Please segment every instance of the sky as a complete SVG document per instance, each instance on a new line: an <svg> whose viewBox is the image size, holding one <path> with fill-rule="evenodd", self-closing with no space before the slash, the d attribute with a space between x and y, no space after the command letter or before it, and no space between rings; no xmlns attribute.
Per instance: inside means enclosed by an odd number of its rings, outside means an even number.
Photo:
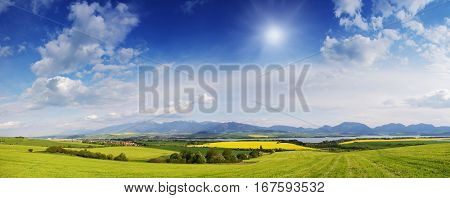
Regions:
<svg viewBox="0 0 450 198"><path fill-rule="evenodd" d="M232 121L264 126L283 125L314 127L325 125L334 125L347 121L360 122L373 127L389 123L399 123L408 124L427 123L439 126L450 126L450 12L450 0L341 0L317 1L297 0L271 1L180 0L124 1L0 0L0 136L38 136L97 129L111 125L148 120L159 122L182 120L227 122ZM200 98L217 101L219 109L212 113L203 113L196 110L186 114L171 112L138 113L138 66L145 65L160 67L175 68L180 65L188 65L198 69L203 63L216 66L224 64L253 65L263 68L270 64L288 64L297 60L304 60L296 63L312 65L301 90L311 111L246 113L238 110L226 113L225 105L233 101L237 107L240 102L219 94L217 98L198 91ZM219 93L223 93L224 83L214 84ZM199 89L195 82L190 82L194 88ZM234 86L239 87L239 78Z"/></svg>

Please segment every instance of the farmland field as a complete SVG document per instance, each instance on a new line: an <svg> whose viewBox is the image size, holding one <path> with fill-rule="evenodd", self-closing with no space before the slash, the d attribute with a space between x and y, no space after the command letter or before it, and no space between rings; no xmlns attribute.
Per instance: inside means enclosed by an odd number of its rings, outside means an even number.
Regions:
<svg viewBox="0 0 450 198"><path fill-rule="evenodd" d="M0 143L0 177L404 177L450 177L450 143L446 142L441 143L374 150L332 153L318 150L309 150L278 152L249 160L245 160L243 163L227 164L185 164L149 163L142 161L131 161L125 162L84 158L80 157L39 152L45 150L46 146L26 145L13 145ZM162 155L173 152L162 149L157 150L146 148L137 148L131 147L129 153L135 160L143 159L152 155ZM108 148L96 148L92 150L106 152L120 153L121 147L112 147ZM31 147L34 152L27 152ZM145 154L148 150L149 154Z"/></svg>
<svg viewBox="0 0 450 198"><path fill-rule="evenodd" d="M275 141L234 141L232 142L220 142L208 143L201 145L191 145L194 147L200 147L219 148L240 149L261 149L259 148L268 149L272 149L293 150L311 150L311 148L301 146L293 144L287 143L282 143Z"/></svg>
<svg viewBox="0 0 450 198"><path fill-rule="evenodd" d="M121 153L125 153L129 160L132 161L147 161L152 158L156 158L162 156L166 156L171 154L175 152L171 151L153 148L139 147L132 147L122 146L118 146L116 147L112 147L94 148L88 149L89 151L94 152L99 152L105 154L111 154L115 156L119 155ZM78 150L80 149L75 149Z"/></svg>

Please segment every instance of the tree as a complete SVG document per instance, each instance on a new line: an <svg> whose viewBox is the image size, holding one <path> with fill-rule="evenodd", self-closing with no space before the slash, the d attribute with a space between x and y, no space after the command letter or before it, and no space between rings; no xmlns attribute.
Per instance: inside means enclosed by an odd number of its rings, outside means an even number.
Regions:
<svg viewBox="0 0 450 198"><path fill-rule="evenodd" d="M193 157L192 163L201 164L203 164L207 162L206 158L204 157L202 153L198 152L196 152Z"/></svg>
<svg viewBox="0 0 450 198"><path fill-rule="evenodd" d="M108 160L113 160L114 156L111 154L109 154L106 156Z"/></svg>
<svg viewBox="0 0 450 198"><path fill-rule="evenodd" d="M237 155L237 158L241 160L248 160L249 159L249 155L245 153L241 153Z"/></svg>
<svg viewBox="0 0 450 198"><path fill-rule="evenodd" d="M128 161L128 159L124 153L120 153L119 155L114 158L114 160L121 161Z"/></svg>
<svg viewBox="0 0 450 198"><path fill-rule="evenodd" d="M173 153L173 155L172 153L167 161L170 163L184 163L186 162L179 153Z"/></svg>
<svg viewBox="0 0 450 198"><path fill-rule="evenodd" d="M193 161L194 154L190 151L183 150L180 154L182 158L183 159L184 159L186 163L192 163Z"/></svg>
<svg viewBox="0 0 450 198"><path fill-rule="evenodd" d="M241 161L235 156L237 155L234 155L230 149L225 149L222 153L222 155L224 158L226 162L228 162L233 163Z"/></svg>
<svg viewBox="0 0 450 198"><path fill-rule="evenodd" d="M211 149L209 150L208 151L206 155L206 159L208 163L220 163L225 161L225 159L222 154L217 151L218 150Z"/></svg>
<svg viewBox="0 0 450 198"><path fill-rule="evenodd" d="M33 152L33 149L29 148L31 149L28 149L28 152Z"/></svg>
<svg viewBox="0 0 450 198"><path fill-rule="evenodd" d="M249 155L251 158L257 158L257 157L261 156L261 152L257 150L252 150Z"/></svg>

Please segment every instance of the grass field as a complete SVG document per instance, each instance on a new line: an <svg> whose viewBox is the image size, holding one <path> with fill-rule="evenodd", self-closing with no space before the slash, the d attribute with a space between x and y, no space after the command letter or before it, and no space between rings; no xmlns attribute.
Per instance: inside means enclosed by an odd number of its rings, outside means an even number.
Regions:
<svg viewBox="0 0 450 198"><path fill-rule="evenodd" d="M366 150L381 149L398 147L411 146L425 145L430 144L438 144L444 142L450 142L450 139L446 138L404 138L402 139L366 139L354 140L343 142L339 144L340 147L346 149L359 149Z"/></svg>
<svg viewBox="0 0 450 198"><path fill-rule="evenodd" d="M173 150L160 149L141 147L117 147L89 148L91 151L117 155L121 152L125 152L131 161L125 162L84 158L80 157L40 152L45 150L48 145L66 143L57 141L50 143L46 140L4 140L0 145L0 177L120 177L124 178L133 177L401 177L405 178L416 177L450 177L450 142L441 141L432 144L373 150L330 153L319 150L305 150L278 152L238 163L232 164L188 164L150 163L144 162L149 158L171 154ZM373 144L374 142L357 142L351 144ZM407 141L393 143L402 144ZM28 149L33 149L33 152L28 152Z"/></svg>
<svg viewBox="0 0 450 198"><path fill-rule="evenodd" d="M409 142L413 141L414 142L433 141L450 141L450 138L400 138L396 139L360 139L347 141L340 143L341 145L346 144L358 143L377 142Z"/></svg>
<svg viewBox="0 0 450 198"><path fill-rule="evenodd" d="M88 149L89 151L94 152L99 152L105 154L111 154L115 156L119 155L121 153L125 153L127 157L130 161L148 161L149 159L156 158L162 156L167 156L175 152L172 151L159 149L142 147L135 147L119 146L117 147L112 147L94 148Z"/></svg>
<svg viewBox="0 0 450 198"><path fill-rule="evenodd" d="M287 143L280 143L276 141L234 141L232 142L220 142L208 143L200 145L189 145L192 147L198 147L219 148L240 149L260 149L261 147L264 149L272 149L293 150L312 150L312 148L305 147L293 144Z"/></svg>
<svg viewBox="0 0 450 198"><path fill-rule="evenodd" d="M39 139L19 138L4 138L0 137L0 145L4 144L9 145L15 145L36 146L43 146L47 147L52 146L58 146L67 147L80 148L95 147L99 147L99 145L85 144L80 141L57 140L49 140Z"/></svg>
<svg viewBox="0 0 450 198"><path fill-rule="evenodd" d="M123 162L82 158L78 157L54 154L40 153L28 153L27 148L42 150L46 147L39 147L16 145L0 145L0 177L450 177L450 143L434 144L377 150L334 153L311 151L298 151L280 152L247 161L255 163L229 164L205 164L201 165L185 164L160 164L140 162Z"/></svg>

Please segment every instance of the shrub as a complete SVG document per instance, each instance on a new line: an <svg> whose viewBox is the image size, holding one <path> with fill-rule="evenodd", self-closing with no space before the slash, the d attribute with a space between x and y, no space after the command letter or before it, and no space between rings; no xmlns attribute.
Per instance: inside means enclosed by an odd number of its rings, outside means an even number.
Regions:
<svg viewBox="0 0 450 198"><path fill-rule="evenodd" d="M170 155L169 159L167 159L167 162L172 163L186 163L185 159L183 159L181 155L178 153L174 153Z"/></svg>
<svg viewBox="0 0 450 198"><path fill-rule="evenodd" d="M221 153L220 153L216 150L211 149L210 151L209 149L206 155L206 159L208 163L220 163L225 162L225 159Z"/></svg>
<svg viewBox="0 0 450 198"><path fill-rule="evenodd" d="M128 161L128 159L124 153L120 153L118 156L114 157L114 160L119 161Z"/></svg>
<svg viewBox="0 0 450 198"><path fill-rule="evenodd" d="M257 158L257 157L261 156L261 152L257 150L252 150L249 155L251 158Z"/></svg>
<svg viewBox="0 0 450 198"><path fill-rule="evenodd" d="M108 160L113 160L114 156L111 154L109 154L106 156Z"/></svg>
<svg viewBox="0 0 450 198"><path fill-rule="evenodd" d="M225 149L227 150L224 150L222 154L226 162L234 163L238 162L242 161L240 160L235 156L237 155L234 155L230 149Z"/></svg>
<svg viewBox="0 0 450 198"><path fill-rule="evenodd" d="M29 148L31 149L28 149L28 152L33 152L33 149Z"/></svg>
<svg viewBox="0 0 450 198"><path fill-rule="evenodd" d="M249 159L249 155L244 153L241 153L237 155L237 158L241 160L248 160Z"/></svg>
<svg viewBox="0 0 450 198"><path fill-rule="evenodd" d="M201 164L203 164L207 162L206 158L204 157L202 153L198 152L196 152L193 157L193 159L192 163Z"/></svg>
<svg viewBox="0 0 450 198"><path fill-rule="evenodd" d="M184 159L186 163L193 163L194 153L190 152L192 151L187 151L185 150L180 153L182 159Z"/></svg>

